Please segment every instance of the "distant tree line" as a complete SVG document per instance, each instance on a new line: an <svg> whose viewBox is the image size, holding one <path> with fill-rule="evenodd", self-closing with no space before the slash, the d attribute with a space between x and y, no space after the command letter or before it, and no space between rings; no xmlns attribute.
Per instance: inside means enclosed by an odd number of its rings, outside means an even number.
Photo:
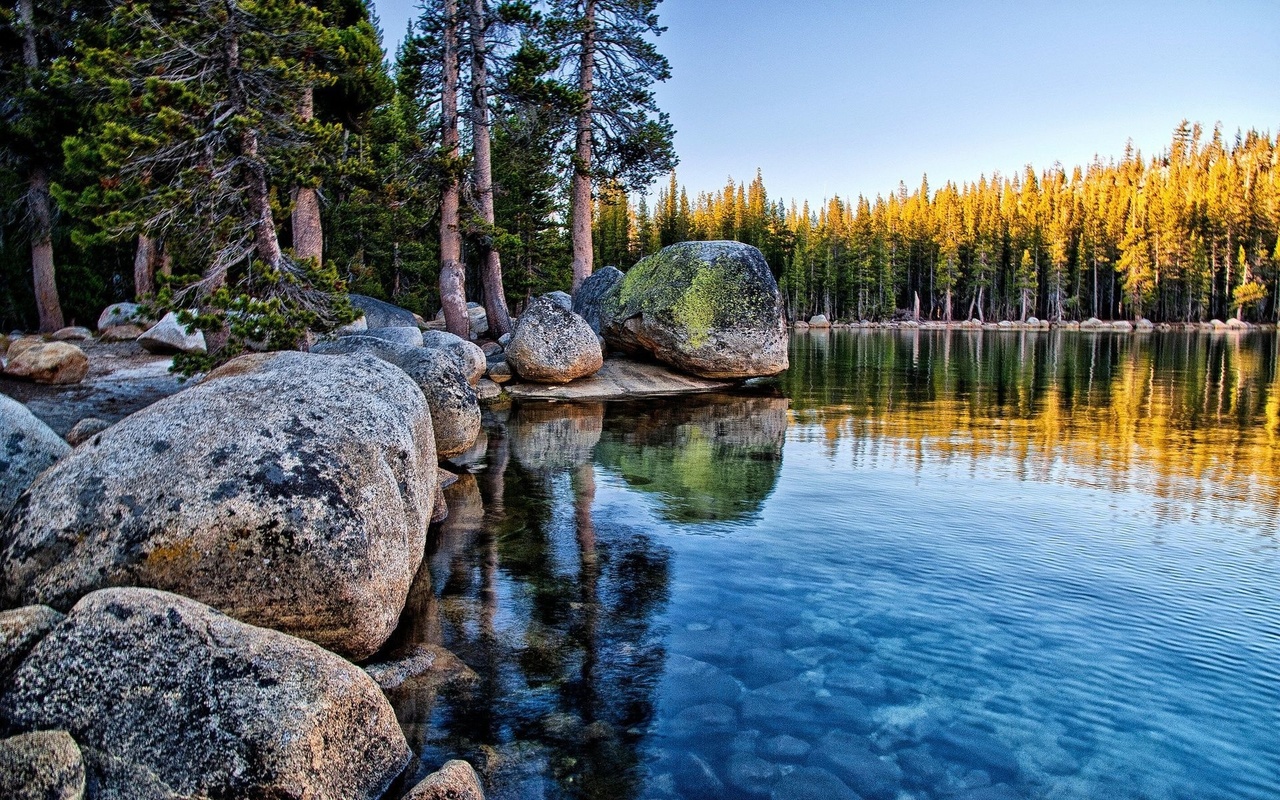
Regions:
<svg viewBox="0 0 1280 800"><path fill-rule="evenodd" d="M638 190L675 166L671 126L655 105L651 85L669 77L667 62L656 49L658 0L426 0L393 59L387 59L377 21L363 0L14 0L0 14L0 320L7 327L54 329L73 320L90 324L106 303L142 296L160 308L184 309L225 358L249 340L292 347L307 328L326 328L350 318L347 290L388 299L430 316L443 306L449 328L465 330L465 301L483 300L498 333L511 326L507 304L582 280L593 270L592 190L603 183Z"/></svg>
<svg viewBox="0 0 1280 800"><path fill-rule="evenodd" d="M1148 318L1154 321L1191 321L1230 317L1275 322L1280 313L1280 141L1252 130L1227 142L1218 128L1206 139L1200 125L1181 124L1168 149L1149 160L1129 147L1119 161L1100 161L1068 170L1058 164L1037 174L1031 167L1015 177L995 176L932 190L926 178L914 192L901 185L890 195L851 201L835 196L817 208L770 200L761 177L690 198L673 173L651 209L645 197L634 202L621 188L605 189L595 217L598 260L625 266L665 245L684 240L733 239L759 246L777 276L792 319L820 313L841 320L882 319L914 313L918 297L921 319L1019 319Z"/></svg>

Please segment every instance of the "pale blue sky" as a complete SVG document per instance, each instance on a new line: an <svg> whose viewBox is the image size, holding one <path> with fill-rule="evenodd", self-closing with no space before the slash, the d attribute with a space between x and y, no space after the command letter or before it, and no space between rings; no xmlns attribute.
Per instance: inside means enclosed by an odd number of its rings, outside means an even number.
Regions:
<svg viewBox="0 0 1280 800"><path fill-rule="evenodd" d="M729 175L745 181L760 167L772 197L808 199L889 192L902 180L914 188L926 171L935 189L946 180L975 180L981 173L1087 162L1095 154L1120 156L1128 138L1145 153L1164 148L1180 119L1222 124L1230 136L1239 128L1280 129L1280 0L982 0L792 0L665 0L658 10L668 30L657 43L672 64L673 78L657 91L675 126L680 180L693 192L720 188ZM383 0L377 5L390 46L400 38L413 6L406 0Z"/></svg>

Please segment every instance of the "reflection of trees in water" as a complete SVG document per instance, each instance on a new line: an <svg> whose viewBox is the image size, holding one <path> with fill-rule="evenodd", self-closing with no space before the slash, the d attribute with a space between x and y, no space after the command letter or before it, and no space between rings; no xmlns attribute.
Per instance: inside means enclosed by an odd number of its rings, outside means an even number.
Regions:
<svg viewBox="0 0 1280 800"><path fill-rule="evenodd" d="M604 406L544 408L509 420L492 417L483 468L447 490L451 516L434 530L428 587L411 611L434 619L404 621L402 628L438 638L477 672L480 679L471 691L450 696L436 707L423 758L438 761L458 752L470 757L497 778L491 797L522 796L549 774L554 782L537 788L535 795L602 798L627 797L638 793L641 734L653 716L654 690L662 672L662 650L651 620L666 603L669 583L667 551L623 525L594 518L591 507L596 488L592 454Z"/></svg>
<svg viewBox="0 0 1280 800"><path fill-rule="evenodd" d="M656 400L613 406L605 420L596 453L598 464L621 477L632 488L658 496L661 515L672 521L683 522L742 520L757 513L776 484L781 465L787 422L787 399L778 396L713 394L667 401Z"/></svg>
<svg viewBox="0 0 1280 800"><path fill-rule="evenodd" d="M1213 495L1247 500L1276 514L1280 504L1280 340L1275 334L1090 334L1073 332L841 331L828 335L793 337L790 371L783 376L784 391L791 397L797 439L824 437L833 453L839 443L853 448L855 458L869 462L882 458L968 462L975 469L992 469L999 458L1011 458L1020 476L1123 490L1136 486L1159 497L1195 501ZM1179 504L1167 504L1162 513L1174 513Z"/></svg>

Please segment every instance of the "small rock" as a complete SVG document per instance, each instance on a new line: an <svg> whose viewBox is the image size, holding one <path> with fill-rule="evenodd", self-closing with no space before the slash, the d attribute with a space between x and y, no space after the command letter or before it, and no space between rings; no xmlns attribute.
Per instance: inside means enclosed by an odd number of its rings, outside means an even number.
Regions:
<svg viewBox="0 0 1280 800"><path fill-rule="evenodd" d="M63 615L50 607L39 605L33 605L0 612L0 685L7 683L13 671L42 638L50 632L56 624L63 619Z"/></svg>
<svg viewBox="0 0 1280 800"><path fill-rule="evenodd" d="M489 328L487 318L487 313L481 305L475 302L468 302L467 306L467 310L470 332L470 337L474 339L483 334L488 332ZM442 309L437 315L435 319L439 322L443 322L444 318L444 313Z"/></svg>
<svg viewBox="0 0 1280 800"><path fill-rule="evenodd" d="M1029 326L1039 326L1040 322L1038 318L1033 315L1028 317L1025 321L1025 324Z"/></svg>
<svg viewBox="0 0 1280 800"><path fill-rule="evenodd" d="M356 335L367 331L369 327L367 317L362 315L358 319L334 329L333 335L340 337L346 335Z"/></svg>
<svg viewBox="0 0 1280 800"><path fill-rule="evenodd" d="M56 341L87 340L93 337L93 332L84 327L75 326L73 327L65 327L53 333L50 337Z"/></svg>
<svg viewBox="0 0 1280 800"><path fill-rule="evenodd" d="M482 351L487 359L493 356L501 354L504 349L502 345L492 341L486 341L481 346Z"/></svg>
<svg viewBox="0 0 1280 800"><path fill-rule="evenodd" d="M526 309L516 323L511 342L507 349L507 359L515 373L526 380L542 383L561 384L595 373L603 364L603 356L595 334L585 320L550 300L538 297Z"/></svg>
<svg viewBox="0 0 1280 800"><path fill-rule="evenodd" d="M477 774L468 762L460 760L451 760L414 787L404 796L403 800L484 800L484 793Z"/></svg>
<svg viewBox="0 0 1280 800"><path fill-rule="evenodd" d="M99 336L100 341L111 343L129 341L134 341L145 332L143 328L139 326L131 324L122 324L112 326L101 330Z"/></svg>
<svg viewBox="0 0 1280 800"><path fill-rule="evenodd" d="M669 723L671 735L683 739L698 739L710 735L729 735L737 729L737 715L733 708L721 703L710 703L686 708L678 713Z"/></svg>
<svg viewBox="0 0 1280 800"><path fill-rule="evenodd" d="M476 385L476 391L479 401L483 403L493 400L501 396L502 390L501 386L496 382L487 378L482 378Z"/></svg>
<svg viewBox="0 0 1280 800"><path fill-rule="evenodd" d="M0 473L4 476L0 486L0 517L4 514L39 475L70 451L71 447L25 406L4 394L0 394L0 441L5 443L0 452Z"/></svg>
<svg viewBox="0 0 1280 800"><path fill-rule="evenodd" d="M488 365L487 376L493 383L502 384L510 381L513 377L509 364L505 361Z"/></svg>
<svg viewBox="0 0 1280 800"><path fill-rule="evenodd" d="M499 337L497 341L500 346L505 349L509 344L512 337L512 333L506 333Z"/></svg>
<svg viewBox="0 0 1280 800"><path fill-rule="evenodd" d="M203 332L182 324L174 312L169 312L154 326L137 338L139 345L149 352L162 354L179 353L206 353L207 348Z"/></svg>
<svg viewBox="0 0 1280 800"><path fill-rule="evenodd" d="M78 421L67 434L65 438L69 445L76 446L111 427L111 423L96 417L87 417Z"/></svg>
<svg viewBox="0 0 1280 800"><path fill-rule="evenodd" d="M142 306L138 304L129 302L123 302L110 305L103 310L97 322L97 328L100 332L116 326L137 324L141 328L145 322Z"/></svg>
<svg viewBox="0 0 1280 800"><path fill-rule="evenodd" d="M1111 326L1113 330L1125 332L1131 332L1134 328L1133 324L1126 320L1119 320L1112 322Z"/></svg>
<svg viewBox="0 0 1280 800"><path fill-rule="evenodd" d="M421 348L424 342L423 333L416 326L412 327L396 326L398 327L389 327L369 328L358 335L379 339L408 347Z"/></svg>
<svg viewBox="0 0 1280 800"><path fill-rule="evenodd" d="M819 314L812 317L808 320L808 327L813 328L828 328L832 326L825 314Z"/></svg>
<svg viewBox="0 0 1280 800"><path fill-rule="evenodd" d="M813 767L801 767L783 775L775 785L770 795L771 800L863 800L834 774L824 769Z"/></svg>
<svg viewBox="0 0 1280 800"><path fill-rule="evenodd" d="M668 657L665 674L660 689L660 696L664 705L677 709L705 703L720 703L737 705L744 691L743 685L728 673L710 664L678 654L673 654Z"/></svg>
<svg viewBox="0 0 1280 800"><path fill-rule="evenodd" d="M67 732L46 730L23 734L0 741L0 796L8 800L79 800L84 797L86 786L86 772L80 748Z"/></svg>
<svg viewBox="0 0 1280 800"><path fill-rule="evenodd" d="M365 671L384 692L392 692L411 682L415 689L424 686L434 688L454 684L475 684L478 680L478 675L450 651L437 645L416 644L406 653L392 660L373 663L364 666Z"/></svg>
<svg viewBox="0 0 1280 800"><path fill-rule="evenodd" d="M819 742L808 758L809 765L829 770L861 796L875 800L893 800L902 779L902 772L895 762L878 756L868 749L866 739L837 730L831 732Z"/></svg>
<svg viewBox="0 0 1280 800"><path fill-rule="evenodd" d="M44 384L72 384L81 382L89 371L89 358L78 346L65 342L51 342L32 345L22 350L15 356L10 355L4 374Z"/></svg>

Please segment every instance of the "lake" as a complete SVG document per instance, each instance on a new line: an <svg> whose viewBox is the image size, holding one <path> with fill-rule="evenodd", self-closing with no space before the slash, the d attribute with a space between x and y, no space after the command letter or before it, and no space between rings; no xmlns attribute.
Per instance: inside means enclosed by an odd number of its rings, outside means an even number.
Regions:
<svg viewBox="0 0 1280 800"><path fill-rule="evenodd" d="M491 798L863 798L867 800L1053 798L1231 800L1280 797L1280 341L1276 334L913 331L854 330L794 334L790 369L780 380L728 394L614 404L529 404L486 414L486 437L464 462L469 472L445 492L452 514L436 531L397 640L442 642L476 672L475 679L442 692L408 690L393 698L424 773L450 756L466 756L492 776Z"/></svg>

